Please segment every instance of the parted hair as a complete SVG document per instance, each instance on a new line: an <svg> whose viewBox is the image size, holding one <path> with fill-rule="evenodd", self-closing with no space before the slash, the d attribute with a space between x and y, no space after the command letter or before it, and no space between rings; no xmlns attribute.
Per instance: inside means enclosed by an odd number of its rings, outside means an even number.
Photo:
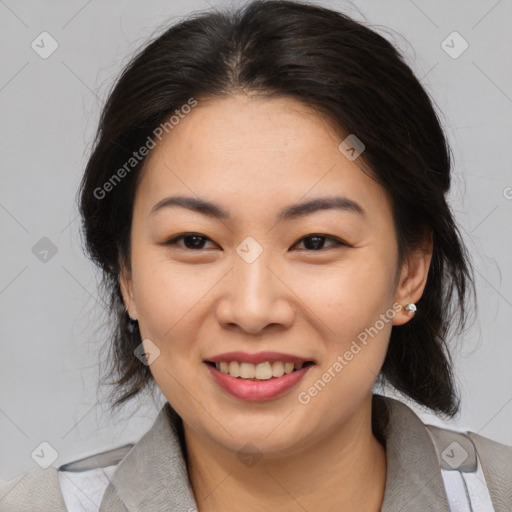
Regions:
<svg viewBox="0 0 512 512"><path fill-rule="evenodd" d="M240 93L294 98L329 117L342 132L356 135L366 148L358 158L389 193L392 203L400 263L431 231L433 242L433 253L426 286L413 320L393 328L380 379L432 411L452 416L459 410L459 399L448 342L467 325L468 299L475 296L472 265L447 199L451 179L452 155L433 102L397 48L377 32L341 12L297 1L257 0L235 8L194 13L167 28L140 48L121 72L108 95L78 193L84 245L90 259L99 266L111 320L107 377L112 388L111 403L116 408L155 384L148 366L133 355L142 340L137 326L131 334L119 283L122 265L130 269L130 235L135 193L145 158L141 158L106 194L97 193L111 178L154 134L154 130L188 102Z"/></svg>

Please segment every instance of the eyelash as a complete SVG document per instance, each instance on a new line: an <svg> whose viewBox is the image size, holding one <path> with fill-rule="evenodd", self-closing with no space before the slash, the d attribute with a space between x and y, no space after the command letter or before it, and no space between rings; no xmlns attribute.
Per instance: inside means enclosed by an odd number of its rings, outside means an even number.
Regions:
<svg viewBox="0 0 512 512"><path fill-rule="evenodd" d="M318 233L314 233L303 237L298 240L294 245L296 245L304 240L312 238L322 238L330 241L334 243L334 247L338 246L342 246L349 247L349 245L342 241L334 237L327 235ZM211 241L209 238L198 233L183 233L172 238L163 244L167 246L177 245L178 241L186 238L193 237ZM199 252L203 249L192 249L185 247L179 247L185 250ZM311 252L322 252L328 249L311 250L313 249L305 249L306 251Z"/></svg>

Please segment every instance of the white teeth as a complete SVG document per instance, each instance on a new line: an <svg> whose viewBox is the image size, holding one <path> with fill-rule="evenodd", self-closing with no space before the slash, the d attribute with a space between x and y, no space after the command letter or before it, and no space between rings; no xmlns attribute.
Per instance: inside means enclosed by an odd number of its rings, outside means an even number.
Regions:
<svg viewBox="0 0 512 512"><path fill-rule="evenodd" d="M281 377L286 374L290 374L295 370L299 370L304 367L304 363L298 363L277 361L273 362L267 362L256 364L244 362L240 363L235 361L215 363L215 368L225 374L227 374L236 377L247 379L269 380L273 377Z"/></svg>
<svg viewBox="0 0 512 512"><path fill-rule="evenodd" d="M240 366L238 362L232 361L233 362L229 362L229 374L234 377L240 377Z"/></svg>
<svg viewBox="0 0 512 512"><path fill-rule="evenodd" d="M273 374L272 366L270 362L264 362L266 363L261 363L257 365L256 366L255 374L255 378L262 380L267 380L271 378L272 378Z"/></svg>
<svg viewBox="0 0 512 512"><path fill-rule="evenodd" d="M288 374L293 372L294 368L294 363L290 362L286 362L284 365L284 370L285 374Z"/></svg>
<svg viewBox="0 0 512 512"><path fill-rule="evenodd" d="M280 361L279 361L272 363L272 376L275 377L280 377L284 375L284 363Z"/></svg>
<svg viewBox="0 0 512 512"><path fill-rule="evenodd" d="M255 377L255 365L250 363L242 362L244 363L240 363L240 377L247 379L251 379Z"/></svg>

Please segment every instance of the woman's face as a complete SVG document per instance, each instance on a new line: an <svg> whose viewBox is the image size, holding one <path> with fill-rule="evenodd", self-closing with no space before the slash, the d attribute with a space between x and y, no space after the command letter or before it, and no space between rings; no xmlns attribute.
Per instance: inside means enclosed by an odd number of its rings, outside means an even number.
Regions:
<svg viewBox="0 0 512 512"><path fill-rule="evenodd" d="M298 451L350 423L368 396L386 355L391 328L409 319L399 306L419 299L430 259L409 268L410 276L398 267L398 253L390 201L383 188L337 148L343 139L324 119L293 99L256 99L238 95L217 101L199 102L149 154L135 200L132 227L131 275L123 274L122 291L131 316L138 318L145 349L150 353L150 370L163 394L190 429L234 452L249 442L270 456ZM217 211L160 203L163 199L177 196L214 203L226 216ZM299 204L339 196L338 208L295 208ZM301 370L280 376L293 362L310 361ZM261 377L256 380L236 377L237 370L248 376ZM215 370L212 361L231 363ZM177 238L184 233L197 235Z"/></svg>

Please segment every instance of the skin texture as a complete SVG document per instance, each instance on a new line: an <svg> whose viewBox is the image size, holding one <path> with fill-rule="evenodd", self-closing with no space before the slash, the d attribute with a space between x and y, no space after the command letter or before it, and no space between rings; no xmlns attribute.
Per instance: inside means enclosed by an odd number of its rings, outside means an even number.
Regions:
<svg viewBox="0 0 512 512"><path fill-rule="evenodd" d="M386 478L385 448L374 438L371 428L371 390L385 357L392 326L410 322L412 315L401 310L390 319L307 405L299 402L298 395L312 386L347 351L355 339L397 303L403 306L422 297L432 252L431 238L400 267L390 199L383 188L337 148L345 136L321 115L291 98L261 98L238 95L199 103L149 154L136 194L132 227L131 273L124 267L121 278L122 295L132 317L138 317L142 338L156 344L161 353L149 366L157 385L184 422L189 475L200 512L215 510L314 510L379 511L382 503ZM234 349L252 353L271 350L293 354L316 362L299 384L280 397L255 404L229 396L213 380L203 360ZM363 207L365 214L340 210L319 211L296 219L276 222L275 217L282 208L306 200L333 194L345 196ZM184 195L214 201L230 212L232 219L218 220L181 207L163 208L151 216L150 209L163 198L173 195ZM262 247L262 254L250 264L235 249L250 235ZM256 447L261 458L249 466L237 455L248 442ZM180 239L174 246L164 242L186 231L206 237L201 242ZM328 238L314 242L304 236L330 235L349 245L337 245Z"/></svg>

